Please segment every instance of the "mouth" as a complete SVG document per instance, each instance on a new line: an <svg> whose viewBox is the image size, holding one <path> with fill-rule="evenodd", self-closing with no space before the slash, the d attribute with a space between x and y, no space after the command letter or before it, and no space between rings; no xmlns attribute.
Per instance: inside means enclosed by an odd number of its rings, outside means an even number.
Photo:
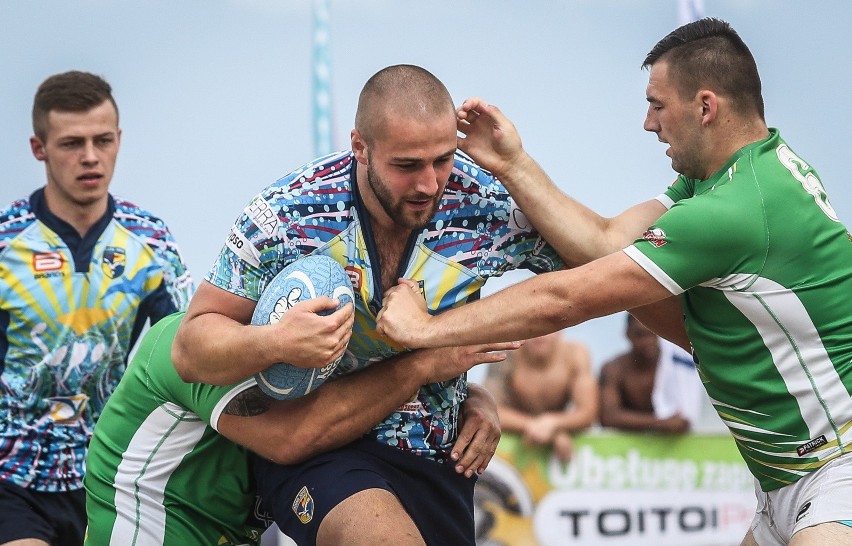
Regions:
<svg viewBox="0 0 852 546"><path fill-rule="evenodd" d="M78 181L84 184L89 185L95 184L103 180L103 175L99 173L93 172L88 172L76 178Z"/></svg>
<svg viewBox="0 0 852 546"><path fill-rule="evenodd" d="M407 199L406 202L410 208L420 210L431 207L434 201L433 198L423 198L419 199Z"/></svg>

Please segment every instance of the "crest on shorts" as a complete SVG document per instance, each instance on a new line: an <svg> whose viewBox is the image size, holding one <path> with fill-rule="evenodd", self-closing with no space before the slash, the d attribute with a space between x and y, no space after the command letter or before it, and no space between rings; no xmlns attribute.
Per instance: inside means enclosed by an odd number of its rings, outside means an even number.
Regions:
<svg viewBox="0 0 852 546"><path fill-rule="evenodd" d="M292 509L302 524L307 524L312 520L314 509L314 501L309 492L306 486L303 486L296 496L292 505Z"/></svg>
<svg viewBox="0 0 852 546"><path fill-rule="evenodd" d="M126 254L124 249L119 247L109 246L104 251L101 264L102 265L102 269L107 276L114 279L121 276L125 270L126 258Z"/></svg>

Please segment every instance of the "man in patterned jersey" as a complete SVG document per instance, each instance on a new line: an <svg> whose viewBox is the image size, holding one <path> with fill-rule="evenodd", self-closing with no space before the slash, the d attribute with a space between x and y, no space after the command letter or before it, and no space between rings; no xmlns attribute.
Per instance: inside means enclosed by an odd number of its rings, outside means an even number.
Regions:
<svg viewBox="0 0 852 546"><path fill-rule="evenodd" d="M486 299L432 318L421 311L423 297L406 281L386 296L378 331L412 348L530 337L626 309L684 348L692 347L704 385L756 479L757 513L742 545L852 545L852 445L852 238L833 210L817 174L765 123L760 82L754 58L728 23L707 18L678 28L658 43L647 56L643 66L650 69L647 97L649 105L644 127L669 146L666 152L680 176L664 195L634 207L614 219L604 219L562 194L524 151L512 125L497 109L473 98L459 110L460 129L467 134L461 147L503 179L550 243L578 261L596 259L587 265L530 279Z"/></svg>
<svg viewBox="0 0 852 546"><path fill-rule="evenodd" d="M506 344L409 352L328 383L302 398L275 401L263 394L252 378L225 387L183 382L177 374L170 355L173 340L183 314L177 313L158 322L144 337L121 382L105 406L89 447L85 480L88 517L87 546L138 544L172 546L257 544L269 520L257 504L246 447L271 460L293 462L355 440L406 400L421 384L451 379L477 363L502 361ZM499 423L487 390L473 388L463 407L463 430L454 447L461 454L459 464L474 471L486 463L500 437ZM306 312L314 300L293 306L292 313Z"/></svg>
<svg viewBox="0 0 852 546"><path fill-rule="evenodd" d="M85 452L93 427L106 400L124 373L128 353L147 320L153 322L186 306L193 286L170 232L160 219L131 203L115 198L108 193L121 138L117 108L108 83L96 75L74 71L46 78L34 95L32 154L46 165L46 185L0 212L0 384L0 543L81 545L86 522L83 482Z"/></svg>
<svg viewBox="0 0 852 546"><path fill-rule="evenodd" d="M381 70L368 81L361 93L351 138L352 150L324 156L300 168L262 191L244 210L231 231L219 259L196 294L176 338L173 353L176 368L185 380L222 384L236 382L280 360L318 367L347 351L338 371L344 373L371 365L405 350L375 333L375 317L382 304L382 293L401 277L415 278L434 311L456 307L475 297L486 279L517 267L545 271L561 267L561 260L540 238L497 180L457 151L457 127L453 101L443 84L422 68L402 64ZM259 489L281 529L302 544L474 544L472 469L457 468L453 473L460 406L468 394L465 375L423 385L358 441L285 468L257 458ZM320 358L306 359L298 335L302 318L269 326L248 326L256 301L265 285L287 264L307 254L327 254L342 264L350 275L355 295L355 320L348 347L344 339ZM305 324L325 322L329 333L341 329L344 319L333 314Z"/></svg>

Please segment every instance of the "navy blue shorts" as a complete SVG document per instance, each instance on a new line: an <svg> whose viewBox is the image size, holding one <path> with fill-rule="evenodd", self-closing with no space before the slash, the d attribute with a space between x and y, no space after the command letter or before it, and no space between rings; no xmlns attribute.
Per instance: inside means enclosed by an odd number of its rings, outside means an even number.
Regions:
<svg viewBox="0 0 852 546"><path fill-rule="evenodd" d="M301 545L314 545L322 519L338 504L355 493L372 488L383 489L395 494L414 522L428 545L475 546L475 535L473 509L473 494L476 478L467 478L455 472L453 464L441 464L368 439L362 439L336 450L315 457L304 463L295 465L277 465L255 455L253 463L259 494L263 499L265 509L272 514L280 530Z"/></svg>
<svg viewBox="0 0 852 546"><path fill-rule="evenodd" d="M67 492L48 493L33 491L5 482L0 482L0 544L10 541L29 538L40 539L54 546L82 546L86 526L85 493L83 489Z"/></svg>

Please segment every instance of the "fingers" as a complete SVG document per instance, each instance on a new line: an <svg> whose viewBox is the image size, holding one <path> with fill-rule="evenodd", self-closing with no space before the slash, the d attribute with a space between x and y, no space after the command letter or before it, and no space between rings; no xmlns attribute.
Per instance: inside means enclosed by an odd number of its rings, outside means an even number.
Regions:
<svg viewBox="0 0 852 546"><path fill-rule="evenodd" d="M487 102L478 97L472 97L465 100L457 110L457 119L470 121L472 117L474 118L479 115L480 112L489 106Z"/></svg>
<svg viewBox="0 0 852 546"><path fill-rule="evenodd" d="M455 468L456 472L471 478L474 473L482 475L496 451L499 436L491 436L480 429L470 432L466 428L460 434L454 446L451 456L456 463Z"/></svg>
<svg viewBox="0 0 852 546"><path fill-rule="evenodd" d="M306 300L303 300L296 304L297 306L301 306L301 309L305 311L316 313L333 310L341 303L335 298L331 298L325 295Z"/></svg>

